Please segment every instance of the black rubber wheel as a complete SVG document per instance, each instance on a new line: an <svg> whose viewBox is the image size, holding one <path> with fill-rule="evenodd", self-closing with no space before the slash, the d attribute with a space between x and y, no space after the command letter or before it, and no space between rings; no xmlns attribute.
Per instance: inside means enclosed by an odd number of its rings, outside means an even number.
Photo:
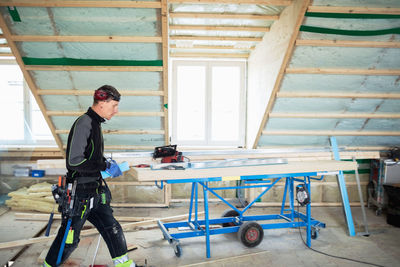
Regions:
<svg viewBox="0 0 400 267"><path fill-rule="evenodd" d="M182 253L182 250L180 245L175 245L174 248L174 252L177 257L180 257Z"/></svg>
<svg viewBox="0 0 400 267"><path fill-rule="evenodd" d="M312 227L311 230L311 239L315 239L314 240L318 238L318 229L317 229L314 227Z"/></svg>
<svg viewBox="0 0 400 267"><path fill-rule="evenodd" d="M234 217L239 216L239 213L235 210L230 209L225 211L224 211L222 215L222 217ZM237 225L233 222L229 222L227 223L222 223L222 226L225 227L235 226Z"/></svg>
<svg viewBox="0 0 400 267"><path fill-rule="evenodd" d="M258 223L254 222L244 222L239 229L238 233L238 237L241 242L247 247L255 247L260 244L263 239L264 233L263 229L262 228Z"/></svg>

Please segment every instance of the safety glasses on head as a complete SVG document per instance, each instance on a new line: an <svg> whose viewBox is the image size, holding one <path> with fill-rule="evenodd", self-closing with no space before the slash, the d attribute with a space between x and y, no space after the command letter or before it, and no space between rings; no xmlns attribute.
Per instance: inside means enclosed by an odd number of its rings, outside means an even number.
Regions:
<svg viewBox="0 0 400 267"><path fill-rule="evenodd" d="M113 100L120 102L120 96L117 96L112 93L112 92L100 89L96 89L94 95L94 99L100 101L104 101L110 98Z"/></svg>

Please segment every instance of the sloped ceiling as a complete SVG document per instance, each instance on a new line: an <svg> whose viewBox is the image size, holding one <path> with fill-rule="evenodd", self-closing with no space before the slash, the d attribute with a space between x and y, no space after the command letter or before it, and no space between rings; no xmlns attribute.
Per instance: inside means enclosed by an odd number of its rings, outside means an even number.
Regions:
<svg viewBox="0 0 400 267"><path fill-rule="evenodd" d="M166 1L1 1L1 26L3 34L14 54L60 148L65 149L69 130L76 117L85 112L92 103L93 90L105 84L114 85L122 94L119 112L110 123L105 123L103 127L106 150L150 149L168 142L167 84L168 54L168 47L162 45L168 43L167 20L166 16L167 8Z"/></svg>
<svg viewBox="0 0 400 267"><path fill-rule="evenodd" d="M289 60L285 66L283 79L276 81L274 90L269 101L254 147L289 146L329 146L329 136L336 136L339 144L344 146L365 148L399 146L400 140L400 1L358 0L314 0L306 13L294 46Z"/></svg>

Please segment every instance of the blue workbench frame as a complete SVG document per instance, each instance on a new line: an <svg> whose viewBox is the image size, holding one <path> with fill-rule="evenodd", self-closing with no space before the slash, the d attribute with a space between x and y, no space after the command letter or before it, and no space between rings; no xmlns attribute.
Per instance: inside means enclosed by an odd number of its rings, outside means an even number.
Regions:
<svg viewBox="0 0 400 267"><path fill-rule="evenodd" d="M233 180L230 176L228 180L221 177L169 180L164 181L169 184L182 183L192 183L190 204L188 221L164 223L158 220L158 224L166 240L174 246L175 254L180 257L181 251L179 240L185 238L205 236L206 246L206 255L209 259L211 255L210 248L210 235L233 233L238 232L241 224L246 221L264 221L259 225L264 229L293 228L306 227L307 237L306 243L311 248L312 230L316 236L318 228L325 228L325 224L311 217L311 208L310 203L306 205L306 214L296 211L294 200L294 182L304 183L311 196L310 180L323 180L323 176L317 178L316 176L320 176L321 172L309 172L305 173L297 173L273 175L264 175L238 176L237 180L242 180L244 185L220 187L210 187L209 182ZM245 215L246 211L273 187L275 184L284 179L285 181L285 187L280 214L258 215L253 215L249 216ZM240 210L226 200L215 191L219 190L242 189L244 188L264 188L262 192L250 203L247 206ZM209 211L208 196L210 192L217 197L233 210L234 210L240 215L233 217L223 217L215 219L209 219ZM202 186L204 199L204 219L200 220L198 217L199 205L198 200L199 186ZM170 228L186 227L188 231L177 233L169 233ZM210 225L220 225L224 223L232 223L235 225L216 229L210 229ZM285 222L265 223L269 220L282 220ZM286 200L289 196L289 208L285 208Z"/></svg>

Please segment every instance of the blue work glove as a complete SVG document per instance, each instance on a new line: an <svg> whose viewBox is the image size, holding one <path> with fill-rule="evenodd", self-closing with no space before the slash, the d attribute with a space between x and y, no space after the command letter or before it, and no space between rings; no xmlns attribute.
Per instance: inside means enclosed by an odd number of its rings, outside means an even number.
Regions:
<svg viewBox="0 0 400 267"><path fill-rule="evenodd" d="M115 161L116 160L108 159L106 162L107 167L105 171L106 172L112 177L112 178L117 177L122 175L122 171L120 169L118 165Z"/></svg>

